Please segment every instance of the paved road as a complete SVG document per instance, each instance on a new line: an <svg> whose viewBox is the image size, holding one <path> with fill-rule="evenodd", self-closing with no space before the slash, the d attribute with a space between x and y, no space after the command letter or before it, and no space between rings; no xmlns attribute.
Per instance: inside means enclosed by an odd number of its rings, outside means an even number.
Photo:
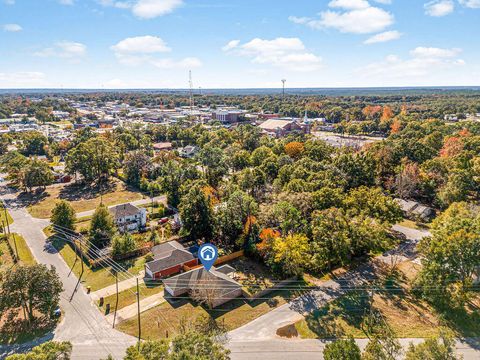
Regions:
<svg viewBox="0 0 480 360"><path fill-rule="evenodd" d="M148 204L150 204L152 200L149 198L143 198L145 199L141 199L130 202L132 204L136 206ZM91 210L90 210L82 212L76 213L77 218L80 218L90 216L95 212L95 209ZM167 198L164 194L160 196L155 197L152 199L156 202L167 204ZM110 208L119 205L118 203L117 205L114 205L108 207Z"/></svg>
<svg viewBox="0 0 480 360"><path fill-rule="evenodd" d="M269 340L237 341L229 345L232 360L289 360L293 359L298 360L318 360L323 359L322 355L324 348L328 341L322 340L295 340L273 339ZM477 341L466 339L456 343L456 348L457 354L463 355L463 360L478 360L480 357L480 345ZM423 339L398 339L405 350L411 342L417 344L423 341ZM356 342L363 351L368 341L367 339L357 339Z"/></svg>
<svg viewBox="0 0 480 360"><path fill-rule="evenodd" d="M25 350L38 343L52 338L59 341L66 340L71 341L73 345L72 358L86 360L105 358L110 354L118 359L123 357L126 347L136 342L134 338L113 329L102 314L98 310L84 290L81 284L77 287L78 280L54 248L46 243L46 237L42 230L48 224L48 220L35 219L23 208L16 205L13 195L6 192L6 188L2 185L0 197L6 200L8 209L14 221L11 226L11 230L20 234L24 237L38 263L54 266L64 285L61 302L62 309L65 316L61 323L53 333L33 343L18 347L0 347L0 358L18 350Z"/></svg>

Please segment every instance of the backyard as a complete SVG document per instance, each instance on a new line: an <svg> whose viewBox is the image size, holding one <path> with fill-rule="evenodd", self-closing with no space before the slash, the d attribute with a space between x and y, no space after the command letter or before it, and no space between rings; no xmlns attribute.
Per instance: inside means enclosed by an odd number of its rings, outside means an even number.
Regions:
<svg viewBox="0 0 480 360"><path fill-rule="evenodd" d="M112 180L107 186L101 189L96 187L78 185L74 183L70 184L58 184L47 187L46 191L42 193L33 195L27 194L21 194L18 198L28 206L28 210L33 217L45 219L51 217L51 211L54 207L57 201L61 199L69 201L72 206L77 213L93 210L102 202L107 206L134 201L142 199L142 194L126 187L124 183L118 180Z"/></svg>

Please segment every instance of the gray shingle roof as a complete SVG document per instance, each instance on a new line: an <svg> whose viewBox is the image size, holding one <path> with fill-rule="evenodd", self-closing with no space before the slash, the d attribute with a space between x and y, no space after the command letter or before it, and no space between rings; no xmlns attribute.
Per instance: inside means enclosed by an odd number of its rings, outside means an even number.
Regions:
<svg viewBox="0 0 480 360"><path fill-rule="evenodd" d="M240 284L222 272L223 266L216 269L213 266L208 272L203 267L194 269L167 279L163 280L164 285L175 291L183 289L189 290L202 289L202 286L207 286L210 288L214 288L218 290L220 296L225 293L228 293L236 289L241 288ZM230 272L230 268L226 270Z"/></svg>
<svg viewBox="0 0 480 360"><path fill-rule="evenodd" d="M137 215L140 211L140 209L130 203L128 203L124 204L118 205L109 209L110 213L114 216L115 219L123 218L127 216L132 216Z"/></svg>
<svg viewBox="0 0 480 360"><path fill-rule="evenodd" d="M146 267L153 273L161 271L177 265L185 263L195 259L192 253L184 249L184 247L179 243L175 241L165 243L161 244L154 247L151 250L154 256L154 260L146 264Z"/></svg>

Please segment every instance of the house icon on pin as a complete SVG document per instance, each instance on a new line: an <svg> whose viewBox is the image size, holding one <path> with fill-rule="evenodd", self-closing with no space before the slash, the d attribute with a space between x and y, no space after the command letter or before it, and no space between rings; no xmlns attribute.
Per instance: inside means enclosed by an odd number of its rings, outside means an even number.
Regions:
<svg viewBox="0 0 480 360"><path fill-rule="evenodd" d="M202 249L201 253L201 257L205 260L211 260L213 259L215 254L215 250L213 248L209 247L206 247Z"/></svg>

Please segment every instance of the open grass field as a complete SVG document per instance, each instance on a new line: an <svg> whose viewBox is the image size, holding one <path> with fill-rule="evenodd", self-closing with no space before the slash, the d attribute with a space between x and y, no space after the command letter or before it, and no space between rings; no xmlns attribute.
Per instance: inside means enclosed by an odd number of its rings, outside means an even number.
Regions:
<svg viewBox="0 0 480 360"><path fill-rule="evenodd" d="M83 266L84 270L82 275L82 263L80 257L77 257L75 252L69 244L53 235L52 243L56 250L59 252L66 263L77 277L80 278L84 286L90 286L92 291L95 291L110 285L115 284L115 278L109 266L100 267L93 269L89 268L86 262L83 262ZM119 279L122 279L122 274L127 276L127 272L135 275L144 270L145 256L132 260L122 261L118 262L126 271L119 273ZM52 236L51 232L48 228L43 230L48 237Z"/></svg>
<svg viewBox="0 0 480 360"><path fill-rule="evenodd" d="M414 296L410 291L408 282L413 279L418 270L418 266L406 261L399 268L399 276L395 280L395 290L389 289L390 280L384 282L379 288L383 288L383 291L377 291L371 299L365 289L354 290L310 314L305 319L294 324L300 338L319 338L346 337L363 338L367 337L365 329L365 320L371 312L380 313L389 326L399 338L425 338L437 335L441 327L447 327L451 329L460 337L480 337L480 307L474 303L470 304L464 308L452 309L438 309ZM480 295L476 301L480 300Z"/></svg>
<svg viewBox="0 0 480 360"><path fill-rule="evenodd" d="M101 202L108 206L142 199L142 193L128 189L125 184L117 180L112 180L110 184L102 190L91 186L79 186L74 183L70 184L59 184L48 187L44 193L37 195L21 195L20 199L28 205L28 210L33 217L45 219L51 217L51 212L57 201L61 199L69 201L72 206L77 213L90 210L94 210Z"/></svg>
<svg viewBox="0 0 480 360"><path fill-rule="evenodd" d="M263 299L250 302L240 298L229 302L212 310L209 310L202 306L188 299L180 299L173 303L166 302L152 309L146 311L141 314L142 338L147 339L157 339L164 338L168 335L170 337L178 333L181 326L194 324L197 319L201 317L210 317L216 320L217 324L221 325L228 331L239 327L284 304L290 299L300 295L299 293L285 290L275 291L269 296L265 296ZM138 336L138 328L137 319L133 318L120 323L117 327L117 329L133 336Z"/></svg>
<svg viewBox="0 0 480 360"><path fill-rule="evenodd" d="M129 305L136 303L137 299L135 294L136 290L136 287L119 292L118 307L117 309L121 309ZM157 283L154 285L147 285L143 283L139 285L140 291L140 299L155 295L163 292L163 286L161 283ZM102 307L98 306L102 309L105 310L107 304L110 304L110 312L115 311L116 306L116 295L114 294L104 298L104 304ZM99 301L97 301L97 305L99 305Z"/></svg>

